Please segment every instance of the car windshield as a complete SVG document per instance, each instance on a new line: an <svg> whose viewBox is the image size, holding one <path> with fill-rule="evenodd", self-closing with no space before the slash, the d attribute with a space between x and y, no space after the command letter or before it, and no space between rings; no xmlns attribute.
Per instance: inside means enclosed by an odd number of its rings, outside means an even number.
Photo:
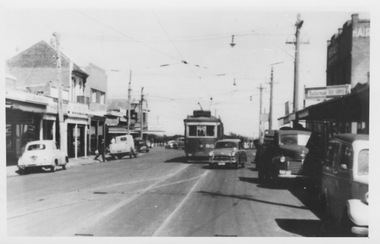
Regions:
<svg viewBox="0 0 380 244"><path fill-rule="evenodd" d="M306 134L282 134L284 135L280 135L280 145L295 145L306 146L307 143L310 137L310 135Z"/></svg>
<svg viewBox="0 0 380 244"><path fill-rule="evenodd" d="M237 148L238 146L236 142L217 142L215 146L215 148L235 148L235 147Z"/></svg>
<svg viewBox="0 0 380 244"><path fill-rule="evenodd" d="M43 144L32 144L34 145L30 145L27 150L30 151L39 150L43 150L47 147Z"/></svg>
<svg viewBox="0 0 380 244"><path fill-rule="evenodd" d="M358 175L368 175L369 167L369 159L368 161L369 155L369 149L364 149L359 152L358 159Z"/></svg>

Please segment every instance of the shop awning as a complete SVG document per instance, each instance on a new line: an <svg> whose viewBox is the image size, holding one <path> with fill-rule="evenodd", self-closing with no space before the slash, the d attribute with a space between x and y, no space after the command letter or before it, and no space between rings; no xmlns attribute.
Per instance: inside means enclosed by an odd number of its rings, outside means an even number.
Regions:
<svg viewBox="0 0 380 244"><path fill-rule="evenodd" d="M113 134L126 134L128 133L127 128L123 127L108 127L108 133Z"/></svg>
<svg viewBox="0 0 380 244"><path fill-rule="evenodd" d="M339 98L332 99L321 103L310 106L294 113L278 119L283 124L289 123L290 121L297 120L307 120L324 121L328 120L345 121L363 121L368 120L369 116L369 87L365 87L365 88L357 92L346 95Z"/></svg>

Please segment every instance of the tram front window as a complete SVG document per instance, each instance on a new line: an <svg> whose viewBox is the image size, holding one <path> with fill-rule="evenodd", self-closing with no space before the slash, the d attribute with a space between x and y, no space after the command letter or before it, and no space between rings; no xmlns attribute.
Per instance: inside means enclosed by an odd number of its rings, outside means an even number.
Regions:
<svg viewBox="0 0 380 244"><path fill-rule="evenodd" d="M213 126L207 126L207 130L206 133L207 131L207 136L214 136L215 134L215 127Z"/></svg>
<svg viewBox="0 0 380 244"><path fill-rule="evenodd" d="M206 137L204 136L210 137L214 137L215 135L215 126L197 125L191 125L189 126L188 127L188 134L189 136Z"/></svg>

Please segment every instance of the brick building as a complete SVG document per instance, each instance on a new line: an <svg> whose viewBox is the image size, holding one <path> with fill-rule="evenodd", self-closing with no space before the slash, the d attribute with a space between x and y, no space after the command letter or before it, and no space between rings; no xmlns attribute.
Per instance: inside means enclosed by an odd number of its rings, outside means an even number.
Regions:
<svg viewBox="0 0 380 244"><path fill-rule="evenodd" d="M290 114L278 119L280 125L293 124L293 127L299 125L298 122L302 123L306 129L321 134L324 139L329 139L331 135L340 133L369 134L369 91L370 83L369 79L370 75L370 20L364 19L359 19L358 14L352 14L351 20L347 21L327 43L327 61L326 70L327 74L326 83L326 87L314 88L310 88L310 90L318 91L318 94L322 94L321 98L322 102L306 107L294 113ZM305 96L307 93L307 88L305 88ZM342 90L347 90L347 92L342 92ZM348 85L349 89L345 89Z"/></svg>

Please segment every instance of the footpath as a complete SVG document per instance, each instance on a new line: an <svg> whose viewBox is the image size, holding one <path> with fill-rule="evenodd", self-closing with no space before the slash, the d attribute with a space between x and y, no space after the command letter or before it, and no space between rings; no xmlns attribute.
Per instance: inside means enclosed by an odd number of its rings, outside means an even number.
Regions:
<svg viewBox="0 0 380 244"><path fill-rule="evenodd" d="M100 161L99 160L95 160L95 155L91 155L86 157L70 158L69 160L69 163L67 164L67 168L76 167L84 165L94 164L96 163L100 163ZM18 169L17 165L6 166L7 177L15 176L19 176ZM106 161L107 159L107 154L106 156ZM100 159L101 159L101 157L97 158Z"/></svg>

